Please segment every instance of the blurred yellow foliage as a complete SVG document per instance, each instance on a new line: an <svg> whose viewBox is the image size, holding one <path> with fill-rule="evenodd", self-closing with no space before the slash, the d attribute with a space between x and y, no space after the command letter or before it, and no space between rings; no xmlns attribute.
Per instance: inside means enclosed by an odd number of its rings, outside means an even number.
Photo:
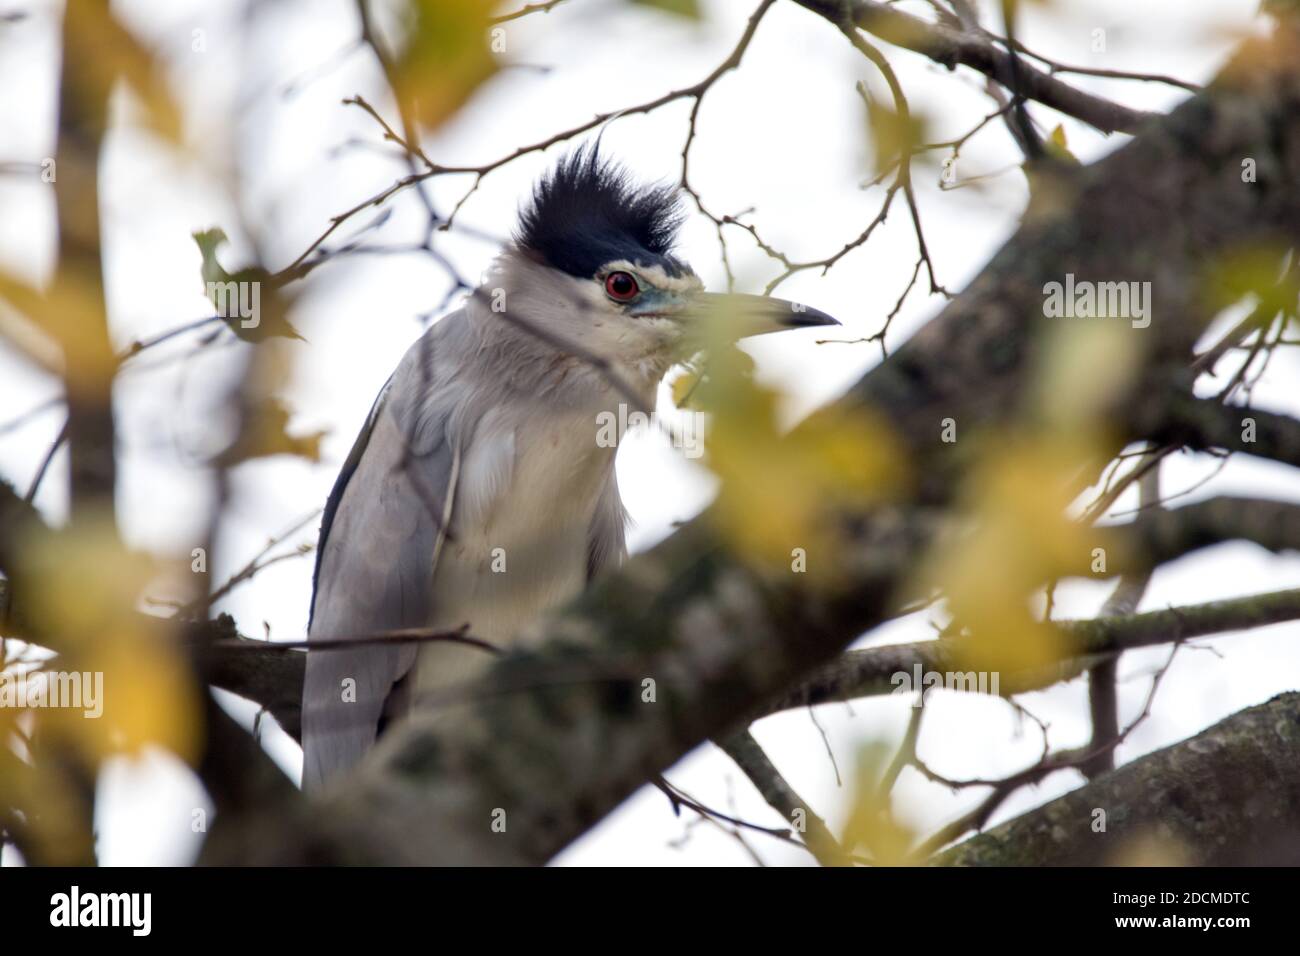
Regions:
<svg viewBox="0 0 1300 956"><path fill-rule="evenodd" d="M1135 328L1127 321L1117 319L1061 319L1053 328L1045 343L1040 365L1030 394L1036 427L1044 431L1051 440L1073 436L1080 447L1075 451L1101 454L1100 449L1086 447L1099 444L1108 416L1116 410L1116 404L1128 397L1128 388L1138 370L1138 361L1148 338L1144 329ZM1085 466L1089 459L1081 458L1075 464L1076 471Z"/></svg>
<svg viewBox="0 0 1300 956"><path fill-rule="evenodd" d="M753 359L738 347L730 344L727 331L712 330L711 341L707 352L701 352L684 363L682 372L671 380L670 389L674 405L679 408L706 411L714 404L715 376L710 373L710 365L718 365L723 362L728 378L742 377L749 379L756 368ZM723 356L714 360L711 356Z"/></svg>
<svg viewBox="0 0 1300 956"><path fill-rule="evenodd" d="M905 116L869 95L866 99L867 117L867 131L871 149L871 172L875 175L881 174L904 156L925 162L932 162L933 158L929 152L915 152L919 146L928 141L928 121L925 114L912 110Z"/></svg>
<svg viewBox="0 0 1300 956"><path fill-rule="evenodd" d="M692 370L679 375L669 384L673 403L677 408L692 408L691 402L702 380L702 374Z"/></svg>
<svg viewBox="0 0 1300 956"><path fill-rule="evenodd" d="M38 852L41 862L52 865L83 865L91 858L93 835L82 825L90 813L81 791L67 775L73 771L56 760L44 759L31 763L20 758L4 746L0 746L0 797L7 806L23 811L23 834L25 843Z"/></svg>
<svg viewBox="0 0 1300 956"><path fill-rule="evenodd" d="M506 43L508 24L494 29L503 31L497 38L489 35L492 5L481 0L408 0L405 45L395 63L394 88L403 107L420 123L429 128L437 127L467 101L476 88L495 73L497 65L492 55L493 43Z"/></svg>
<svg viewBox="0 0 1300 956"><path fill-rule="evenodd" d="M631 0L634 5L646 6L654 8L692 20L698 20L702 17L698 0Z"/></svg>
<svg viewBox="0 0 1300 956"><path fill-rule="evenodd" d="M904 482L903 459L891 430L864 409L851 410L838 406L819 411L788 434L782 434L777 427L778 394L753 382L744 372L744 363L721 351L722 361L709 364L710 408L716 415L706 444L709 466L723 482L719 497L710 512L724 537L744 556L765 564L790 566L794 549L802 549L813 577L823 580L837 570L834 516L839 512L868 506L888 496Z"/></svg>
<svg viewBox="0 0 1300 956"><path fill-rule="evenodd" d="M64 73L76 86L71 92L78 104L86 105L102 102L104 93L118 79L124 80L143 105L150 128L173 142L179 141L182 129L180 114L166 80L164 65L113 16L108 3L84 0L70 7L66 25L64 58L77 65ZM99 127L106 125L106 117L94 116L92 121Z"/></svg>
<svg viewBox="0 0 1300 956"><path fill-rule="evenodd" d="M963 513L970 518L970 531L946 539L934 548L920 575L927 586L938 585L947 595L949 609L958 624L972 631L965 665L988 671L1012 671L1044 664L1067 653L1060 631L1036 619L1029 602L1044 582L1066 576L1087 574L1097 535L1067 517L1068 481L1084 450L1070 441L1055 442L1028 438L991 445L969 481Z"/></svg>
<svg viewBox="0 0 1300 956"><path fill-rule="evenodd" d="M66 707L41 710L49 731L72 743L93 762L114 752L136 752L146 744L157 744L190 761L197 757L200 718L197 697L181 648L172 644L163 621L156 626L139 612L135 603L156 572L152 560L122 547L108 519L98 522L84 522L49 539L43 537L27 546L34 567L43 569L24 598L28 614L53 636L51 643L59 656L45 667L47 671L88 675L102 690L102 716L86 717L87 707Z"/></svg>
<svg viewBox="0 0 1300 956"><path fill-rule="evenodd" d="M1031 604L1044 584L1067 576L1089 576L1123 557L1104 552L1117 546L1115 540L1070 518L1068 511L1084 468L1106 458L1105 414L1126 392L1135 368L1136 339L1141 333L1120 320L1065 320L1049 335L1030 395L1031 412L1018 431L985 443L961 493L960 504L966 527L938 541L921 570L920 594L935 586L945 593L955 624L972 632L964 665L987 671L1014 671L1046 664L1070 652L1061 631L1036 617Z"/></svg>
<svg viewBox="0 0 1300 956"><path fill-rule="evenodd" d="M0 298L44 332L62 349L63 360L59 373L70 367L78 372L68 383L71 389L85 388L92 397L97 396L99 387L115 373L119 361L104 338L103 300L98 274L83 274L65 266L47 290L42 292L0 270Z"/></svg>
<svg viewBox="0 0 1300 956"><path fill-rule="evenodd" d="M890 866L906 865L911 862L910 852L916 841L916 832L894 817L889 793L882 792L881 782L890 756L889 746L880 741L872 741L859 748L854 768L854 801L841 841L843 849L850 854L863 849L875 865Z"/></svg>
<svg viewBox="0 0 1300 956"><path fill-rule="evenodd" d="M1209 306L1216 310L1229 307L1245 297L1254 297L1269 316L1280 313L1295 317L1300 300L1300 271L1286 249L1276 245L1252 245L1234 249L1217 260L1207 272L1205 295Z"/></svg>
<svg viewBox="0 0 1300 956"><path fill-rule="evenodd" d="M1193 857L1187 846L1177 839L1151 830L1146 830L1126 839L1116 850L1105 864L1109 866L1138 867L1167 867L1192 865Z"/></svg>

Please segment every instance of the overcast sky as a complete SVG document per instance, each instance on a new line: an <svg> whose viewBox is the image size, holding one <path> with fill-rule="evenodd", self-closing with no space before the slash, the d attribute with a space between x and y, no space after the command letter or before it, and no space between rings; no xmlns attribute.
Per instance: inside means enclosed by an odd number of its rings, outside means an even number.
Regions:
<svg viewBox="0 0 1300 956"><path fill-rule="evenodd" d="M339 101L358 92L392 116L376 67L364 50L338 55L358 34L351 0L282 0L250 17L236 0L131 0L114 6L136 32L162 52L187 118L188 155L179 155L132 126L130 102L118 101L124 122L108 140L102 201L111 323L119 345L207 315L192 230L221 224L234 240L221 254L227 267L243 264L256 242L273 269L293 261L336 214L390 184L403 167L381 151L374 121ZM822 19L781 1L762 24L740 70L718 83L704 102L691 161L692 182L715 212L750 214L763 236L796 259L824 257L855 236L878 210L882 191L861 189L871 159L856 82L882 89L868 64ZM280 457L240 467L213 578L222 581L274 536L320 506L376 392L449 287L446 274L424 256L342 259L308 279L293 318L310 343L282 346L293 371L284 391L296 431L328 430L320 465ZM504 70L424 146L439 163L482 163L610 110L621 109L698 80L728 55L753 5L735 0L706 1L700 25L609 0L570 0L552 12L508 24ZM222 412L210 404L239 344L153 367L193 349L193 337L153 352L118 388L122 478L117 505L130 544L178 560L203 539L208 486L197 463L218 447ZM1209 79L1254 17L1255 0L1192 4L1148 1L1027 4L1021 37L1038 52L1075 65L1166 73L1197 82ZM1218 649L1180 653L1148 719L1118 750L1124 761L1194 733L1230 713L1300 684L1299 624L1198 643ZM982 185L940 192L937 167L918 170L921 209L939 281L958 292L1014 230L1027 193L1009 135L995 122L963 149L956 176ZM850 805L853 755L867 741L898 742L911 700L879 698L765 719L754 732L811 807L838 826ZM188 862L197 849L190 810L208 803L194 778L169 757L116 761L101 783L100 856L108 864ZM58 7L33 0L30 19L0 28L0 161L35 161L52 153ZM845 340L874 333L903 290L915 260L915 239L901 206L874 238L823 276L814 270L794 276L780 292L840 317ZM730 835L674 817L664 796L645 789L558 859L560 863L745 864L750 857ZM931 698L921 756L948 777L993 777L1034 762L1042 740L999 699L940 692ZM714 490L709 475L654 434L626 439L617 463L638 551L705 506ZM812 330L752 344L762 380L781 387L790 421L836 396L880 359L875 344L823 344ZM1142 605L1149 609L1300 585L1300 562L1230 544L1159 570ZM481 275L535 177L559 156L559 147L521 159L485 178L439 247L467 277ZM52 194L30 177L0 175L0 267L41 280L50 273L55 245ZM310 558L277 564L222 602L246 634L294 641L305 634L311 569ZM886 47L917 113L925 113L933 140L957 137L994 108L973 78ZM689 104L678 103L650 115L621 118L605 127L604 148L646 180L677 177ZM767 826L781 823L724 755L706 745L667 774L703 802ZM896 812L922 832L932 831L981 798L979 790L952 794L907 771L896 789ZM1300 500L1300 487L1289 469L1239 457L1183 501L1228 492ZM0 475L26 488L62 421L53 409L0 436ZM1082 743L1088 732L1086 688L1078 681L1022 698L1061 746ZM29 371L0 340L0 425L59 393L55 382ZM1300 413L1300 359L1283 351L1253 395L1260 406ZM1187 94L1166 85L1070 77L1070 81L1139 108L1166 110ZM697 214L684 229L682 251L712 289L726 284L713 227ZM1140 712L1152 672L1168 651L1126 654L1121 667L1125 719ZM759 292L775 267L738 229L728 243L740 289ZM1124 144L1034 106L1047 129L1061 121L1071 150L1086 162ZM373 241L397 244L418 238L422 208L408 193ZM1066 771L1006 802L995 823L1079 785L1079 775ZM918 287L895 322L888 342L896 346L942 306ZM1167 494L1192 487L1215 463L1184 454L1163 471ZM1062 589L1060 616L1094 614L1108 589L1084 583ZM37 501L54 520L66 509L65 457L61 454ZM923 613L870 634L871 642L919 639L933 633ZM269 719L262 724L266 747L296 777L301 757ZM768 863L807 863L807 855L759 835L748 840ZM469 179L436 179L430 194L444 211L464 195ZM1105 30L1105 53L1091 50L1097 29ZM294 541L314 539L315 521ZM926 3L901 6L925 16Z"/></svg>

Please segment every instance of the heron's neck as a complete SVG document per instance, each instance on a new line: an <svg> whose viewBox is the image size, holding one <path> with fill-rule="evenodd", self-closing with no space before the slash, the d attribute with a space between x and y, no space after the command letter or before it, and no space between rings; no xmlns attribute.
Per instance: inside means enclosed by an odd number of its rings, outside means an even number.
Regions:
<svg viewBox="0 0 1300 956"><path fill-rule="evenodd" d="M647 412L653 409L658 385L672 364L668 357L651 352L630 358L600 354L585 342L559 337L525 317L492 312L473 301L468 307L477 332L474 360L477 373L503 391L527 401L571 409L619 411L620 407Z"/></svg>

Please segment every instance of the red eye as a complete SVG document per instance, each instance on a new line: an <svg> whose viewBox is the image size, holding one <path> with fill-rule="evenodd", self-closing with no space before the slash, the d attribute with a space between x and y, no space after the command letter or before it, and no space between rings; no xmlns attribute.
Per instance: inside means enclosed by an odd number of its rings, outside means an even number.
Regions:
<svg viewBox="0 0 1300 956"><path fill-rule="evenodd" d="M620 302L629 302L639 294L640 289L636 280L630 273L619 271L609 273L605 280L605 289L610 298Z"/></svg>

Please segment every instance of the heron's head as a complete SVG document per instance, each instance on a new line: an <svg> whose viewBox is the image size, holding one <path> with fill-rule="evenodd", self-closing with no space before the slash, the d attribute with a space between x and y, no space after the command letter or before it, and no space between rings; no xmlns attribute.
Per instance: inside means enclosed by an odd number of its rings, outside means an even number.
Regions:
<svg viewBox="0 0 1300 956"><path fill-rule="evenodd" d="M580 344L587 352L614 361L644 378L658 380L673 362L695 349L689 344L716 340L720 324L732 339L798 327L839 324L823 312L767 296L708 293L692 268L673 252L683 216L677 187L635 184L621 167L602 158L594 145L567 154L538 184L521 214L515 242L486 284L486 293L497 280L504 300L496 310L512 314L559 339Z"/></svg>

